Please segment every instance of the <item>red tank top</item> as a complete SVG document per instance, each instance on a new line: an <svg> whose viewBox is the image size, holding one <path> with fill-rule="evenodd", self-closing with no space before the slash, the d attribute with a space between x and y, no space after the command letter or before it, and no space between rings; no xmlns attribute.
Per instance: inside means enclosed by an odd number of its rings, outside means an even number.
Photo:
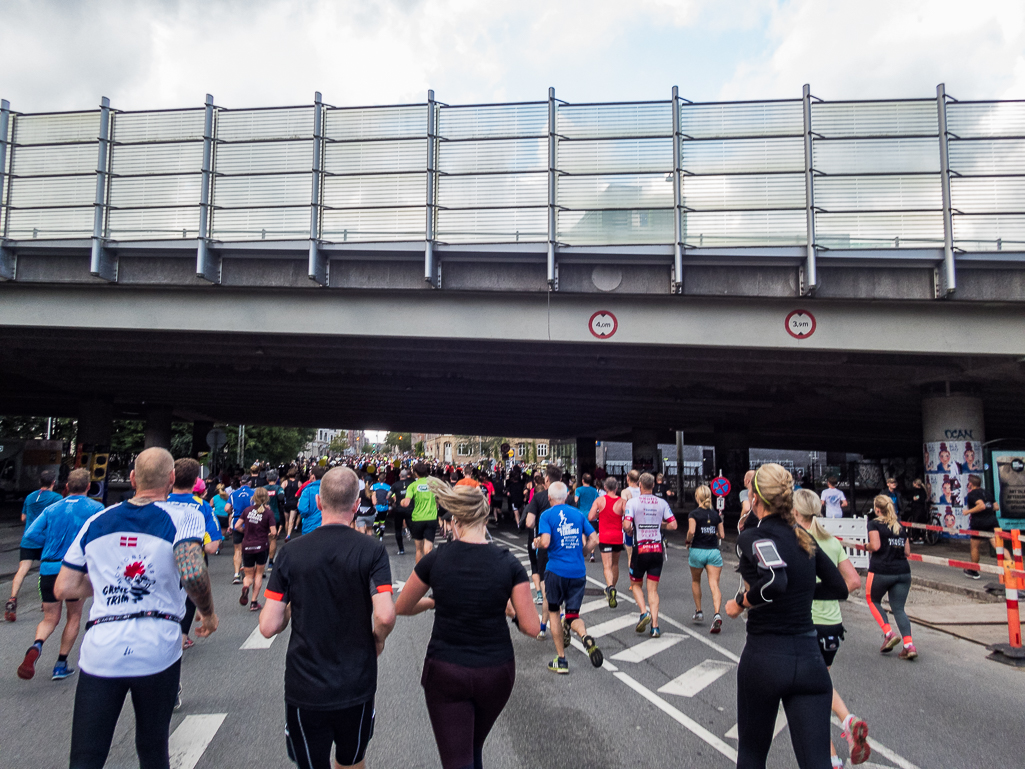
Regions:
<svg viewBox="0 0 1025 769"><path fill-rule="evenodd" d="M624 536L622 525L623 518L612 510L621 497L608 494L600 498L605 500L604 506L598 515L599 542L602 544L617 545L623 544Z"/></svg>

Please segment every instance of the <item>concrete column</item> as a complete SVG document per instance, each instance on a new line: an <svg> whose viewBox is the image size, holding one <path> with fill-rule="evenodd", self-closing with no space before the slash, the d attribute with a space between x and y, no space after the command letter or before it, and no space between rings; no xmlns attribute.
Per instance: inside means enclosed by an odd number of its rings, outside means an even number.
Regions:
<svg viewBox="0 0 1025 769"><path fill-rule="evenodd" d="M657 434L656 430L648 430L634 429L631 435L633 468L654 473L657 469L658 453Z"/></svg>
<svg viewBox="0 0 1025 769"><path fill-rule="evenodd" d="M727 499L727 511L740 511L739 494L743 488L743 477L750 467L749 453L750 449L748 435L740 431L722 430L716 430L714 446L715 454L715 463L714 474L718 475L720 471L731 483L731 492Z"/></svg>
<svg viewBox="0 0 1025 769"><path fill-rule="evenodd" d="M109 450L113 428L113 409L111 403L100 400L88 400L80 402L78 416L76 442L91 447L101 447Z"/></svg>
<svg viewBox="0 0 1025 769"><path fill-rule="evenodd" d="M159 406L147 407L144 441L144 448L161 447L169 450L171 446L172 425L172 412L170 408Z"/></svg>
<svg viewBox="0 0 1025 769"><path fill-rule="evenodd" d="M193 423L193 432L190 456L198 459L200 453L204 453L210 450L206 440L206 435L214 428L214 422L206 420L198 420Z"/></svg>
<svg viewBox="0 0 1025 769"><path fill-rule="evenodd" d="M969 528L968 517L962 513L964 499L967 493L967 479L970 474L978 474L985 484L986 477L983 471L983 444L985 440L983 403L981 398L964 394L925 395L922 404L923 426L923 459L926 482L932 509L945 523L949 523L949 516L953 515L957 528Z"/></svg>
<svg viewBox="0 0 1025 769"><path fill-rule="evenodd" d="M576 437L577 471L576 477L579 485L581 477L584 473L589 473L593 478L596 467L597 452L596 451L596 439L593 437Z"/></svg>

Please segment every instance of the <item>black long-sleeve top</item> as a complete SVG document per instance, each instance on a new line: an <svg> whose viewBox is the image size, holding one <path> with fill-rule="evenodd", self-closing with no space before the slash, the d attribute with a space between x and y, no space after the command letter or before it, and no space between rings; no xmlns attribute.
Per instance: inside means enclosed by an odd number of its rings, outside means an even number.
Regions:
<svg viewBox="0 0 1025 769"><path fill-rule="evenodd" d="M848 591L845 580L826 554L816 546L814 555L810 555L801 547L795 530L776 514L760 519L758 526L748 526L738 537L741 574L749 586L746 596L751 608L748 614L747 629L748 634L800 635L814 631L811 612L813 599L826 600L847 600ZM754 543L764 539L772 540L786 566L771 570L761 567L754 551ZM816 577L822 580L817 585Z"/></svg>

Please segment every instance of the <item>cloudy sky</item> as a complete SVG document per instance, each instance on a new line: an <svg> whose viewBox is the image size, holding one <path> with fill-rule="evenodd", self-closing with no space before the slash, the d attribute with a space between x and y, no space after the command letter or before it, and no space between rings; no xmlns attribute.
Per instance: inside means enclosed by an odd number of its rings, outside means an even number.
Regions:
<svg viewBox="0 0 1025 769"><path fill-rule="evenodd" d="M932 96L939 81L957 98L1025 98L1025 3L1020 0L861 0L854 2L827 0L521 0L511 3L459 0L0 0L0 94L21 112L92 108L104 94L120 109L192 106L212 92L220 106L236 107L310 103L316 89L333 105L383 104L422 101L429 87L446 103L543 100L552 85L560 98L573 102L667 98L674 83L691 101L794 97L808 81L815 95L826 99Z"/></svg>

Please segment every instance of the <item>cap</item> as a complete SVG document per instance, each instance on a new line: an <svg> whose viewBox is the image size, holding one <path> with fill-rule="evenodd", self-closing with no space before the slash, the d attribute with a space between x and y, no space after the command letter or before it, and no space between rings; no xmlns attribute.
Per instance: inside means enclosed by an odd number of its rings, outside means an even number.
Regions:
<svg viewBox="0 0 1025 769"><path fill-rule="evenodd" d="M205 494L206 490L206 485L203 479L197 477L197 479L192 490L193 494L201 495Z"/></svg>

